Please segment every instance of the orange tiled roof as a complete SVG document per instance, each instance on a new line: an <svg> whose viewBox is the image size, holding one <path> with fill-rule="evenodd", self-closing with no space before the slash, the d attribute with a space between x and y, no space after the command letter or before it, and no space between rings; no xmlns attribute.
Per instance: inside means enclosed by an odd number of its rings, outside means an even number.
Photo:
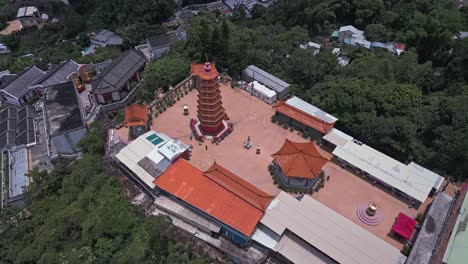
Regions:
<svg viewBox="0 0 468 264"><path fill-rule="evenodd" d="M125 109L125 125L128 126L139 126L146 125L148 121L148 108L149 107L136 104L131 106L127 106Z"/></svg>
<svg viewBox="0 0 468 264"><path fill-rule="evenodd" d="M218 73L214 63L210 63L211 70L208 72L205 71L205 65L207 65L203 63L203 64L192 63L191 66L191 75L193 76L197 76L202 79L209 80L213 79L218 77L219 73Z"/></svg>
<svg viewBox="0 0 468 264"><path fill-rule="evenodd" d="M279 164L284 174L290 177L307 178L311 179L317 177L322 167L329 161L321 155L317 149L315 143L312 142L302 143L293 142L287 139L279 151L272 155L277 163Z"/></svg>
<svg viewBox="0 0 468 264"><path fill-rule="evenodd" d="M318 131L325 134L334 127L334 123L328 123L322 120L303 111L287 104L282 101L278 101L276 105L272 107L276 110L276 111L285 115Z"/></svg>
<svg viewBox="0 0 468 264"><path fill-rule="evenodd" d="M179 159L173 164L160 176L153 182L156 186L186 202L249 237L252 233L262 216L264 211L273 198L215 163L207 172L203 172L185 160Z"/></svg>

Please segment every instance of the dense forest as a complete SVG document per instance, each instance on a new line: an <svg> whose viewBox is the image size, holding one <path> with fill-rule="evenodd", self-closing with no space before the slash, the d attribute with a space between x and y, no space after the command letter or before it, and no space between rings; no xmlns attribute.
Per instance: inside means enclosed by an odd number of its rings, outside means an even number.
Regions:
<svg viewBox="0 0 468 264"><path fill-rule="evenodd" d="M72 164L58 163L51 173L35 171L29 172L34 181L27 189L27 200L30 205L21 213L10 208L0 211L0 263L42 263L46 264L61 263L144 263L197 264L208 263L205 258L195 256L184 246L175 242L166 236L166 230L170 224L169 218L158 216L149 217L138 211L123 195L121 185L116 177L107 175L103 172L103 154L104 140L100 130L94 127L90 131L81 144L85 152L84 157Z"/></svg>
<svg viewBox="0 0 468 264"><path fill-rule="evenodd" d="M468 8L457 9L452 0L325 0L278 0L277 4L267 9L257 4L251 12L252 18L246 18L243 10L237 10L229 20L217 14L207 14L192 18L188 41L174 45L172 50L163 60L157 61L147 68L147 95L151 93L155 83L164 88L181 80L188 70L190 61L204 61L206 56L215 61L220 71L227 72L236 77L243 68L250 64L254 64L269 71L292 84L292 90L294 94L320 107L339 118L338 128L372 146L403 162L415 161L444 175L448 175L460 180L468 178L468 39L462 40L455 39L459 31L468 30ZM297 47L310 40L326 44L332 31L349 24L363 30L368 39L382 41L393 40L407 44L409 50L398 57L384 51L371 51L361 48L341 47L352 60L347 67L339 67L330 49L325 49L316 57L311 52ZM169 76L163 80L160 76ZM341 46L336 43L330 46Z"/></svg>

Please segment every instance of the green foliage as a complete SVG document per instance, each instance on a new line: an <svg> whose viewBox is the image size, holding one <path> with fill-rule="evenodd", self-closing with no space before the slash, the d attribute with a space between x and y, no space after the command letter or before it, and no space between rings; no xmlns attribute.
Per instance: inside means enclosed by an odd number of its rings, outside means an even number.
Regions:
<svg viewBox="0 0 468 264"><path fill-rule="evenodd" d="M402 249L401 252L403 255L408 256L411 250L411 247L407 244L405 244Z"/></svg>
<svg viewBox="0 0 468 264"><path fill-rule="evenodd" d="M86 29L86 21L84 17L77 13L74 9L70 9L70 10L65 19L64 28L63 34L64 38L72 38L82 32Z"/></svg>
<svg viewBox="0 0 468 264"><path fill-rule="evenodd" d="M424 219L424 215L422 213L418 213L418 215L417 215L415 220L420 224L422 224L422 223Z"/></svg>
<svg viewBox="0 0 468 264"><path fill-rule="evenodd" d="M97 63L109 60L112 60L116 58L120 55L122 51L117 47L101 47L96 49L94 53L78 58L75 60L79 63L83 63L87 64L92 63Z"/></svg>
<svg viewBox="0 0 468 264"><path fill-rule="evenodd" d="M182 55L177 53L169 53L168 55L164 56L160 59L147 66L145 70L144 87L148 94L152 95L157 88L163 88L164 91L167 91L170 85L174 85L178 83L188 76L189 69L190 65L190 61Z"/></svg>
<svg viewBox="0 0 468 264"><path fill-rule="evenodd" d="M34 180L27 190L28 197L34 197L27 208L28 216L9 208L0 212L0 260L5 263L206 263L209 261L194 255L183 246L172 241L166 235L166 230L170 224L169 218L161 216L142 216L122 195L122 187L115 177L105 175L102 171L103 163L101 154L104 140L100 136L98 128L93 127L80 146L86 150L83 158L70 165L59 163L51 173L34 171L30 173Z"/></svg>
<svg viewBox="0 0 468 264"><path fill-rule="evenodd" d="M374 41L383 42L385 43L392 40L390 31L383 25L381 24L370 24L365 27L365 34L366 38L370 41Z"/></svg>

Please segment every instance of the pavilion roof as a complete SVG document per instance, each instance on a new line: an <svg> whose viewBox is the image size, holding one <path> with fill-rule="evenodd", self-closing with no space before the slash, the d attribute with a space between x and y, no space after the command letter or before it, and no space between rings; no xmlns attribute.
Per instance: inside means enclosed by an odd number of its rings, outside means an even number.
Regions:
<svg viewBox="0 0 468 264"><path fill-rule="evenodd" d="M322 156L313 142L299 143L290 141L287 138L281 149L272 155L275 160L280 166L284 174L290 177L307 178L309 179L316 178L319 174L322 168L328 161L325 157Z"/></svg>
<svg viewBox="0 0 468 264"><path fill-rule="evenodd" d="M144 105L144 106L136 104L132 105L125 108L125 126L129 127L134 126L143 126L147 124L148 120L148 106Z"/></svg>

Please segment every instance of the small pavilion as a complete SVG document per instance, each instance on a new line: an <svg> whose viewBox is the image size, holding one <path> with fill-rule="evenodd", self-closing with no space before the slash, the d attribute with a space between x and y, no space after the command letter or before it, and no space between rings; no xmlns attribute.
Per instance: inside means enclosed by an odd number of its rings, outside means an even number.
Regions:
<svg viewBox="0 0 468 264"><path fill-rule="evenodd" d="M278 176L279 184L286 188L310 191L318 180L322 170L322 168L329 160L322 156L313 142L300 143L291 141L286 139L280 150L273 154L273 165L274 173Z"/></svg>
<svg viewBox="0 0 468 264"><path fill-rule="evenodd" d="M135 104L125 108L125 127L129 128L129 139L134 139L148 131L148 106Z"/></svg>

